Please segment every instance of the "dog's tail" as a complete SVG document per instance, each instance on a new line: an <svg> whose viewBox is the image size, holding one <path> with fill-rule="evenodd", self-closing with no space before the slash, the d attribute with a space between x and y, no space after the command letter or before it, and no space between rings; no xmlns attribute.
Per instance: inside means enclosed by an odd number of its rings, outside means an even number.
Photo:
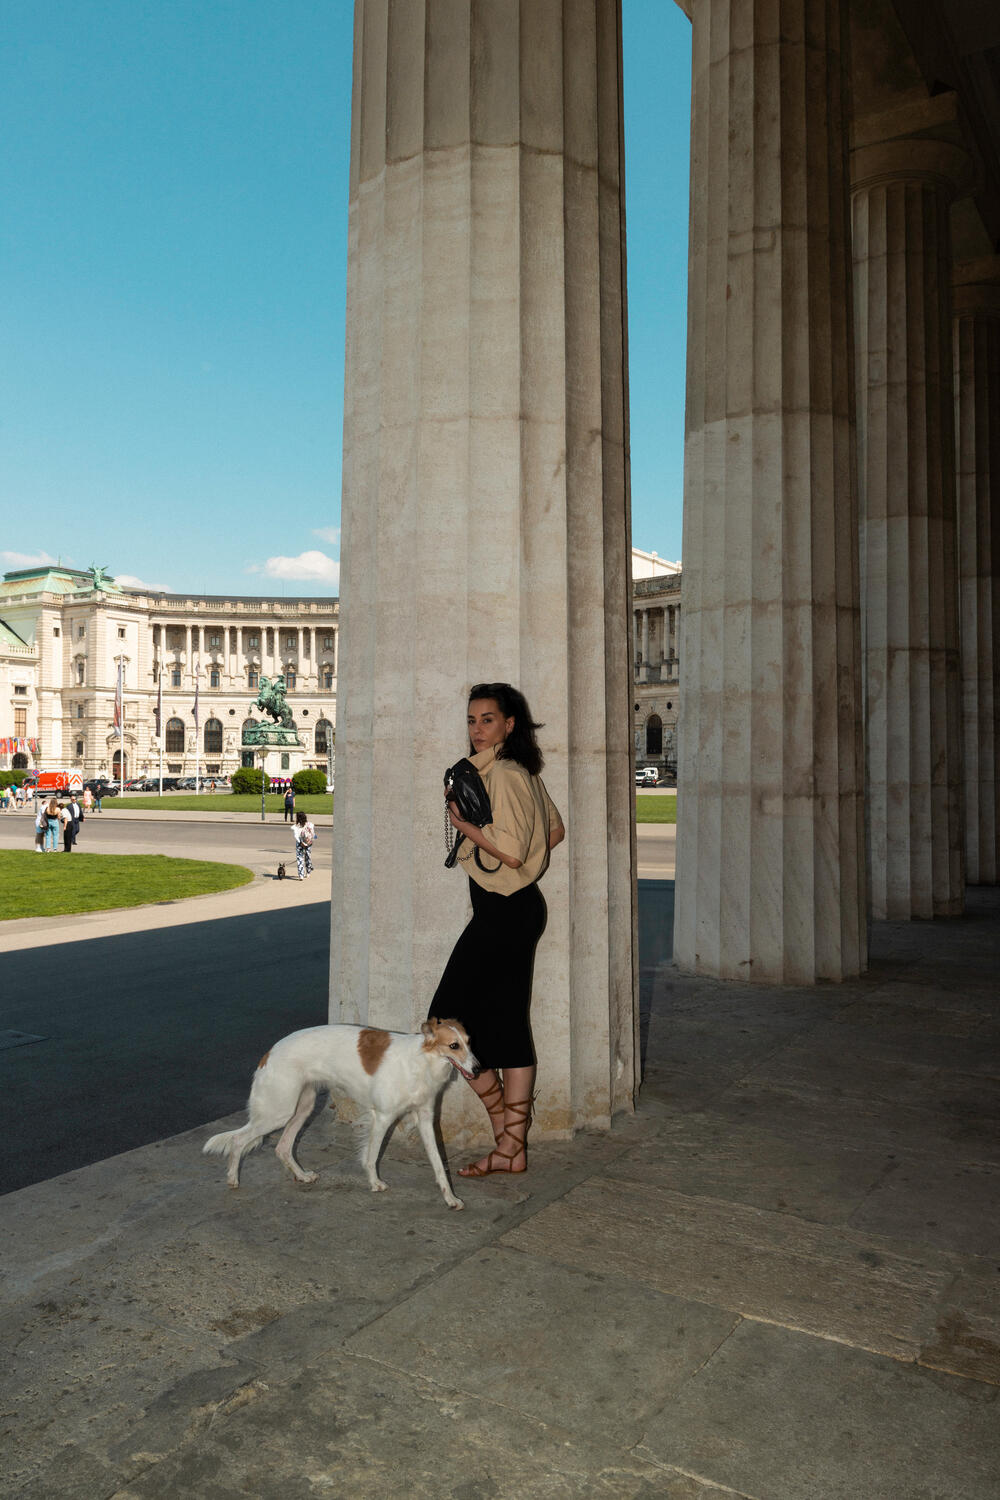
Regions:
<svg viewBox="0 0 1000 1500"><path fill-rule="evenodd" d="M235 1138L240 1132L235 1130L214 1135L205 1142L202 1149L204 1154L230 1155Z"/></svg>

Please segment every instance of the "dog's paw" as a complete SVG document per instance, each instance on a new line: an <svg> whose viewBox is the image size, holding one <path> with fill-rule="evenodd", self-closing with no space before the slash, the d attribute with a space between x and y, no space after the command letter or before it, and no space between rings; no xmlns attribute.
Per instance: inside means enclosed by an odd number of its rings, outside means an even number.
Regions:
<svg viewBox="0 0 1000 1500"><path fill-rule="evenodd" d="M296 1179L299 1182L306 1185L311 1184L318 1180L319 1174L313 1171L304 1171L301 1176Z"/></svg>
<svg viewBox="0 0 1000 1500"><path fill-rule="evenodd" d="M445 1201L450 1209L462 1210L464 1207L464 1201L454 1196L449 1196Z"/></svg>
<svg viewBox="0 0 1000 1500"><path fill-rule="evenodd" d="M371 1190L374 1193L387 1191L388 1185L379 1178L370 1184Z"/></svg>

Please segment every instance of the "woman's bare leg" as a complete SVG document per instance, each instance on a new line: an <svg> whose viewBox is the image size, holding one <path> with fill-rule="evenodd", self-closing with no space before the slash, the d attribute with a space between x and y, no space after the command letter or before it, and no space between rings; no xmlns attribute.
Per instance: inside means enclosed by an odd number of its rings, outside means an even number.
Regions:
<svg viewBox="0 0 1000 1500"><path fill-rule="evenodd" d="M526 1136L531 1117L531 1107L536 1071L534 1066L503 1069L503 1130L496 1136L496 1121L491 1110L496 1142L494 1150L472 1165L459 1171L459 1177L474 1177L496 1172L520 1173L526 1170ZM481 1082L483 1075L476 1082Z"/></svg>
<svg viewBox="0 0 1000 1500"><path fill-rule="evenodd" d="M494 1069L485 1069L474 1079L468 1080L472 1089L480 1098L489 1114L495 1140L499 1140L504 1131L505 1125L504 1088L499 1076Z"/></svg>

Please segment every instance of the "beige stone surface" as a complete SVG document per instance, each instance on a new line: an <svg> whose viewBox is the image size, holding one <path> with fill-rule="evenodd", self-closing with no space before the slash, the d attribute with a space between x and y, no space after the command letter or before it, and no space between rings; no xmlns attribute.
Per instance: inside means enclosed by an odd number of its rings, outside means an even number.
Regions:
<svg viewBox="0 0 1000 1500"><path fill-rule="evenodd" d="M863 613L865 618L868 818L871 857L871 907L875 918L903 919L957 914L963 903L962 751L955 487L954 412L950 306L951 248L948 207L968 158L951 141L913 137L863 145L852 152L853 234Z"/></svg>
<svg viewBox="0 0 1000 1500"><path fill-rule="evenodd" d="M542 885L550 917L536 960L532 1020L545 1083L537 1108L541 1129L556 1133L630 1107L635 1086L634 915L630 765L629 527L625 455L626 409L619 21L615 0L579 0L566 15L549 3L401 6L361 0L357 12L348 284L341 660L331 964L334 1017L410 1030L425 1014L448 955L468 915L461 874L444 871L442 774L465 750L466 689L475 681L506 679L520 686L544 727L545 779L570 831ZM481 1122L474 1104L453 1095L447 1103L453 1121Z"/></svg>
<svg viewBox="0 0 1000 1500"><path fill-rule="evenodd" d="M855 482L851 431L846 134L840 4L802 0L774 11L740 0L705 0L693 7L692 161L684 545L683 680L680 724L675 960L684 971L764 982L840 979L864 969L866 956Z"/></svg>
<svg viewBox="0 0 1000 1500"><path fill-rule="evenodd" d="M632 1277L671 1295L728 1307L748 1318L780 1324L898 1357L915 1357L933 1325L934 1307L954 1275L954 1264L946 1255L902 1253L868 1236L702 1196L697 1198L630 1181L619 1181L609 1172L599 1181L589 1181L503 1237L503 1244L574 1265L599 1263L618 1275Z"/></svg>
<svg viewBox="0 0 1000 1500"><path fill-rule="evenodd" d="M996 883L1000 870L1000 754L998 750L998 713L1000 709L1000 415L1000 256L956 265L953 291L955 415L964 744L965 839L967 879L971 884Z"/></svg>

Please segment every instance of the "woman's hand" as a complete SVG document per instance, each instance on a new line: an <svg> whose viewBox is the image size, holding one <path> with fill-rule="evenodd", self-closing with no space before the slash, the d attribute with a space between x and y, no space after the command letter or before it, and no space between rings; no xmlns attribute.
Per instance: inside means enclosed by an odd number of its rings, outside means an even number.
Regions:
<svg viewBox="0 0 1000 1500"><path fill-rule="evenodd" d="M475 826L465 822L459 818L456 805L453 800L447 803L447 809L449 820L453 828L462 833L465 837L470 837L470 832Z"/></svg>

